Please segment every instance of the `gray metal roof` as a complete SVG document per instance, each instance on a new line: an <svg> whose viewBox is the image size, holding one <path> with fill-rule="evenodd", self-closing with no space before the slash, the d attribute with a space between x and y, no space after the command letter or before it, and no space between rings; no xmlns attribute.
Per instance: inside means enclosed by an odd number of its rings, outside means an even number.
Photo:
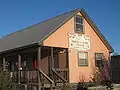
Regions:
<svg viewBox="0 0 120 90"><path fill-rule="evenodd" d="M0 39L0 52L3 52L19 48L34 44L37 44L44 40L46 38L59 28L61 26L65 23L71 18L79 11L82 12L83 16L85 16L84 18L88 19L93 27L95 28L95 32L97 32L97 34L101 37L99 38L103 38L100 40L104 40L102 41L106 43L105 44L109 47L110 51L111 52L115 51L114 50L108 42L100 31L97 27L93 22L89 16L87 14L83 8L81 9L76 9L72 11L65 13L50 19L34 25L19 31L15 32L11 34L7 35Z"/></svg>
<svg viewBox="0 0 120 90"><path fill-rule="evenodd" d="M0 52L1 52L17 48L25 46L32 44L37 43L40 41L46 36L54 30L55 30L55 28L59 26L62 23L73 14L76 10L74 10L63 14L50 19L42 22L38 24L34 25L19 31L13 33L5 36L2 39L1 37L0 44Z"/></svg>

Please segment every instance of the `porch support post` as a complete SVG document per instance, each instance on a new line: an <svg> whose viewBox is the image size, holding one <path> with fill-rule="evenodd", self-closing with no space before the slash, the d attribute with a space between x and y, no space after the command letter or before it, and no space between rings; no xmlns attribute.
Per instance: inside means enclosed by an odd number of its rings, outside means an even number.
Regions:
<svg viewBox="0 0 120 90"><path fill-rule="evenodd" d="M65 68L68 68L67 75L67 79L69 83L70 78L69 77L69 51L68 50L70 49L67 49L66 52L67 56L66 54L67 58L67 67Z"/></svg>
<svg viewBox="0 0 120 90"><path fill-rule="evenodd" d="M54 68L54 63L53 52L53 47L51 47L51 68Z"/></svg>
<svg viewBox="0 0 120 90"><path fill-rule="evenodd" d="M18 54L18 83L20 83L20 78L21 74L20 76L21 66L21 56L22 55Z"/></svg>
<svg viewBox="0 0 120 90"><path fill-rule="evenodd" d="M39 69L39 62L41 59L41 47L39 45L38 50L38 55L37 66Z"/></svg>
<svg viewBox="0 0 120 90"><path fill-rule="evenodd" d="M6 71L6 66L5 57L3 57L3 71Z"/></svg>
<svg viewBox="0 0 120 90"><path fill-rule="evenodd" d="M37 59L38 57L37 63L37 67L40 68L39 63L39 62L41 59L41 47L39 45L38 50L38 51L37 55L38 53L37 57L38 55ZM41 87L41 78L40 80L41 76L39 72L38 73L38 80L39 90L43 89Z"/></svg>
<svg viewBox="0 0 120 90"><path fill-rule="evenodd" d="M51 47L51 53L50 66L50 73L52 80L54 77L53 78L52 68L54 68L54 64L53 51L53 47Z"/></svg>

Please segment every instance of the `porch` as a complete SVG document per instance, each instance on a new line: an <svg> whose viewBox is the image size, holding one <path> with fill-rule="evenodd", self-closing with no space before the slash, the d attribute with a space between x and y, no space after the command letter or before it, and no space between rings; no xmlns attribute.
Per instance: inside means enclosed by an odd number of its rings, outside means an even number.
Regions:
<svg viewBox="0 0 120 90"><path fill-rule="evenodd" d="M8 52L1 54L1 60L3 64L2 67L4 71L6 71L10 72L10 75L14 82L19 83L17 84L22 84L27 85L28 89L31 85L32 87L34 86L35 88L40 90L40 88L51 88L51 90L52 90L52 87L54 87L59 83L63 85L61 86L65 86L66 85L64 84L69 82L69 78L68 61L68 49L66 48L48 47L39 46L35 46L33 47L32 47L24 49L18 51Z"/></svg>

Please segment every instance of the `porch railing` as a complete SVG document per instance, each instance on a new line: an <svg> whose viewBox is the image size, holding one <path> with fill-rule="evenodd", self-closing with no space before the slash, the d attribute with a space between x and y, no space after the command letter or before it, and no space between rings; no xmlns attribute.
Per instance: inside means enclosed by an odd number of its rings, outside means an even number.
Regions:
<svg viewBox="0 0 120 90"><path fill-rule="evenodd" d="M20 71L20 83L38 83L38 71L34 70L32 71ZM13 71L15 72L11 72L11 76L13 79L13 81L18 82L18 71Z"/></svg>
<svg viewBox="0 0 120 90"><path fill-rule="evenodd" d="M51 90L52 90L52 89L54 86L54 81L47 76L39 67L38 69L37 69L33 71L20 71L20 80L18 80L18 72L13 72L9 73L11 74L11 76L15 82L21 81L20 82L20 83L25 84L29 85L26 87L28 88L33 88L33 86L36 88L40 88L44 89L46 87L50 87Z"/></svg>
<svg viewBox="0 0 120 90"><path fill-rule="evenodd" d="M46 79L50 85L50 90L52 90L54 86L54 81L50 78L39 68L37 69L39 73L39 79L43 89L44 89L44 86Z"/></svg>
<svg viewBox="0 0 120 90"><path fill-rule="evenodd" d="M39 71L38 70L26 71L28 70L24 71L20 71L20 83L38 83L38 78L39 76L38 75ZM62 77L62 78L68 82L69 78L68 69L67 68L65 69L55 68L51 70L54 71L55 69L55 73L56 71L58 75ZM18 80L18 71L13 71L15 72L11 72L11 76L16 83ZM49 81L44 79L47 79L42 76L44 75L41 76L42 80L42 81L46 82Z"/></svg>
<svg viewBox="0 0 120 90"><path fill-rule="evenodd" d="M68 68L63 69L57 68L53 69L63 78L68 82L69 79L69 75Z"/></svg>
<svg viewBox="0 0 120 90"><path fill-rule="evenodd" d="M67 69L65 70L61 69L63 70L59 69L55 70L56 69L52 68L53 78L54 81L58 88L58 89L63 88L61 89L66 90L67 86L67 82L68 82L65 78L67 75L67 71L68 73ZM58 85L59 84L61 85ZM61 88L61 86L62 86L62 87Z"/></svg>

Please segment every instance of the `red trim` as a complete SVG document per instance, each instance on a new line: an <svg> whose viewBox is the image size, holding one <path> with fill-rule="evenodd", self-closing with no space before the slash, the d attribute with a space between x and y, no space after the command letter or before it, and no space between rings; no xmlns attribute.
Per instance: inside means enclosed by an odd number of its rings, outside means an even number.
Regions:
<svg viewBox="0 0 120 90"><path fill-rule="evenodd" d="M33 62L33 67L36 68L37 68L37 64L35 59Z"/></svg>

